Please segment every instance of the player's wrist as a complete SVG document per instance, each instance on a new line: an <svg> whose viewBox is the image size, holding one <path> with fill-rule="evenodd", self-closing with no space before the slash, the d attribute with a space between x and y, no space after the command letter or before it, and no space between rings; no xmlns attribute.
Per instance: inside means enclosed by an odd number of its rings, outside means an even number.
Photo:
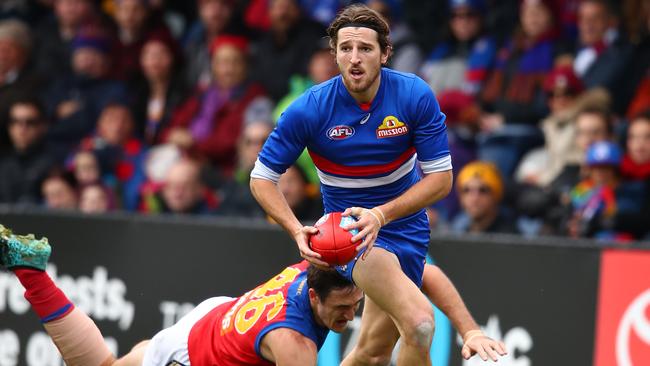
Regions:
<svg viewBox="0 0 650 366"><path fill-rule="evenodd" d="M295 238L302 234L303 228L302 226L291 230L291 233L294 238Z"/></svg>
<svg viewBox="0 0 650 366"><path fill-rule="evenodd" d="M475 330L470 330L466 332L463 336L463 343L466 344L474 338L481 336L484 336L484 334L482 330L478 329L473 329Z"/></svg>
<svg viewBox="0 0 650 366"><path fill-rule="evenodd" d="M384 222L381 217L381 215L377 213L374 209L364 209L364 212L374 217L375 221L376 220L380 227L384 226Z"/></svg>
<svg viewBox="0 0 650 366"><path fill-rule="evenodd" d="M388 224L389 222L386 217L386 216L379 206L378 206L371 208L371 211L376 213L381 219L381 223L383 227L384 226Z"/></svg>

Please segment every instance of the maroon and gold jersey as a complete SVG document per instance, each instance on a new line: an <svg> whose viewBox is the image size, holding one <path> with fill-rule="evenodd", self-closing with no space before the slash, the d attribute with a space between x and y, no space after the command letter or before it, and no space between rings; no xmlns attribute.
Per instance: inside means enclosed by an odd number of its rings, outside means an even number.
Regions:
<svg viewBox="0 0 650 366"><path fill-rule="evenodd" d="M211 366L264 365L274 365L261 356L260 345L263 337L274 328L289 328L295 330L312 340L320 350L329 330L317 324L310 305L307 282L307 273L308 263L304 261L288 267L270 280L236 299L216 307L195 324L190 333L188 341L189 358L192 365Z"/></svg>

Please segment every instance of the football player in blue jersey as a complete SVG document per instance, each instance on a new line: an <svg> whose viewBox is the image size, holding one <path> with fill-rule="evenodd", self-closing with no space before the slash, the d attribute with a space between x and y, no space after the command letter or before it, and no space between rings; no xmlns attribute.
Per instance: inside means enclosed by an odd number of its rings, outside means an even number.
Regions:
<svg viewBox="0 0 650 366"><path fill-rule="evenodd" d="M402 73L382 67L388 60L391 50L388 25L380 15L363 5L351 5L343 10L328 28L330 44L340 71L340 75L311 88L289 106L279 119L277 126L264 145L251 175L251 190L258 201L270 216L292 235L303 257L316 265L328 266L308 245L309 236L317 232L314 227L302 225L288 206L277 186L279 177L306 147L317 168L326 212L342 211L357 218L348 228L360 230L352 241L364 240L358 248L359 255L349 263L335 269L361 287L366 295L359 343L344 361L343 365L387 364L396 341L401 337L402 344L398 358L398 365L431 365L429 354L434 328L433 312L429 302L420 290L429 240L429 225L424 208L446 196L452 187L452 169L444 121L445 117L428 85L415 75ZM420 177L416 165L420 166L424 176ZM479 333L465 333L466 337ZM500 355L506 350L496 349Z"/></svg>

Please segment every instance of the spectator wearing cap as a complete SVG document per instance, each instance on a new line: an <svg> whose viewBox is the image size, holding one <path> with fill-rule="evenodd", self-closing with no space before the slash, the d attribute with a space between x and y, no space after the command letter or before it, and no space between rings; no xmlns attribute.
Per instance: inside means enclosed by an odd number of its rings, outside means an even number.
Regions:
<svg viewBox="0 0 650 366"><path fill-rule="evenodd" d="M17 97L9 105L8 120L6 124L12 145L12 149L1 155L0 160L0 202L7 203L37 203L40 199L40 184L56 161L52 153L46 144L45 138L48 127L48 123L41 103L35 97Z"/></svg>
<svg viewBox="0 0 650 366"><path fill-rule="evenodd" d="M387 66L395 70L411 73L417 73L421 66L423 59L423 54L421 48L416 42L416 37L409 25L401 20L398 13L399 9L399 5L394 1L390 0L367 0L367 6L382 15L389 24L391 42L392 44L391 55L388 61Z"/></svg>
<svg viewBox="0 0 650 366"><path fill-rule="evenodd" d="M226 178L232 174L235 164L236 145L242 128L247 111L266 106L270 112L270 105L262 87L248 78L248 41L241 36L221 35L214 40L212 46L212 62L213 82L207 90L203 91L197 87L195 93L177 109L173 116L169 127L163 133L164 141L171 143L188 152L194 152L209 160Z"/></svg>
<svg viewBox="0 0 650 366"><path fill-rule="evenodd" d="M484 0L449 0L450 11L445 40L435 46L418 72L438 95L448 90L459 90L476 95L493 64L496 53L496 45L493 38L485 34L483 18L486 8Z"/></svg>
<svg viewBox="0 0 650 366"><path fill-rule="evenodd" d="M34 72L30 66L30 56L32 48L31 36L28 26L17 20L4 20L0 22L0 116L5 116L7 112L8 104L16 94L31 93L39 88L42 83L40 77ZM5 149L8 145L8 139L6 133L6 125L1 125L0 144L0 149Z"/></svg>
<svg viewBox="0 0 650 366"><path fill-rule="evenodd" d="M71 51L70 47L73 40L81 28L97 21L91 0L52 0L54 13L50 18L44 19L35 30L36 43L34 60L38 71L45 76L55 76L68 75L72 73L70 65Z"/></svg>
<svg viewBox="0 0 650 366"><path fill-rule="evenodd" d="M111 62L110 55L110 41L101 30L96 28L89 28L77 34L72 43L72 66L74 74L70 76L63 76L54 82L46 92L45 98L49 112L54 118L50 131L50 138L59 145L71 149L77 146L81 139L92 132L98 117L104 106L112 102L126 101L126 91L124 86L121 82L108 79Z"/></svg>
<svg viewBox="0 0 650 366"><path fill-rule="evenodd" d="M130 89L132 93L132 105L135 121L135 136L139 137L148 145L154 145L162 142L161 132L168 126L173 112L187 97L188 89L181 71L181 54L177 44L168 34L161 32L151 34L143 44L139 59L141 71L137 77L132 83Z"/></svg>
<svg viewBox="0 0 650 366"><path fill-rule="evenodd" d="M150 16L151 11L148 0L115 0L115 9L113 18L117 26L117 41L113 47L113 59L112 76L122 80L132 80L140 70L140 65L139 58L143 45L147 38L155 34L159 38L166 37L171 38L171 34L166 26L161 22L154 22Z"/></svg>
<svg viewBox="0 0 650 366"><path fill-rule="evenodd" d="M311 55L323 46L322 41L324 30L320 24L309 20L303 16L296 0L269 0L268 5L268 12L270 23L270 27L268 31L261 34L254 48L255 52L252 57L251 77L263 85L273 100L277 101L289 92L288 81L293 74L298 73L303 75L307 74L307 69Z"/></svg>
<svg viewBox="0 0 650 366"><path fill-rule="evenodd" d="M595 89L585 92L583 84L577 77L569 65L559 65L548 75L544 83L544 89L547 95L547 103L551 113L541 123L545 141L544 147L532 150L522 159L516 173L516 180L521 183L530 184L541 187L548 187L553 180L562 172L567 165L579 165L584 157L584 150L579 148L575 143L577 129L575 119L579 111L587 105L599 105L608 106L610 102L607 92L602 89Z"/></svg>
<svg viewBox="0 0 650 366"><path fill-rule="evenodd" d="M622 214L631 215L639 215L642 208L639 198L642 197L643 192L639 185L626 185L620 178L620 166L622 159L622 151L615 143L607 141L601 141L595 143L587 149L585 162L586 178L575 186L571 193L571 205L573 212L567 226L568 234L573 237L593 237L606 240L628 241L634 238L632 233L619 230L615 224L615 217Z"/></svg>
<svg viewBox="0 0 650 366"><path fill-rule="evenodd" d="M572 145L579 151L579 157L574 160L566 160L562 170L555 177L546 187L552 191L561 195L565 194L583 178L584 174L584 164L587 150L593 144L597 142L613 140L613 117L607 104L596 104L586 103L577 110L574 120L575 128L574 140Z"/></svg>
<svg viewBox="0 0 650 366"><path fill-rule="evenodd" d="M531 151L522 161L516 173L516 183L513 187L516 207L522 221L537 222L537 233L556 234L564 234L566 215L566 205L569 200L569 193L584 177L586 170L584 164L587 148L596 142L613 140L612 116L609 110L610 100L606 91L602 89L594 89L583 93L570 103L566 100L551 104L551 109L558 108L557 115L553 114L542 122L546 137L546 144L544 148ZM558 74L552 72L551 77L556 78Z"/></svg>
<svg viewBox="0 0 650 366"><path fill-rule="evenodd" d="M618 30L619 20L615 10L608 0L584 0L579 3L578 14L578 42L575 48L573 66L576 73L581 79L587 88L591 88L599 86L607 89L614 99L614 107L616 111L623 111L622 105L628 102L619 100L618 93L631 58L633 49Z"/></svg>
<svg viewBox="0 0 650 366"><path fill-rule="evenodd" d="M463 212L458 215L452 224L452 230L457 233L518 233L514 220L501 205L504 193L504 184L497 167L492 163L480 161L476 161L465 166L458 175L456 182L456 189L459 195Z"/></svg>
<svg viewBox="0 0 650 366"><path fill-rule="evenodd" d="M222 34L238 34L232 25L233 11L234 4L233 0L195 0L197 5L199 18L189 29L183 43L183 50L187 61L186 68L186 79L187 85L197 86L202 89L206 89L210 84L212 80L211 61L210 46L216 37Z"/></svg>

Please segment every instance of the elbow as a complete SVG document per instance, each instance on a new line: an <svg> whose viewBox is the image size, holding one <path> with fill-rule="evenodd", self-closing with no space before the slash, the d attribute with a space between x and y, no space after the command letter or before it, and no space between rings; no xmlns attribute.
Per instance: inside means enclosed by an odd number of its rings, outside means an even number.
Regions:
<svg viewBox="0 0 650 366"><path fill-rule="evenodd" d="M261 197L263 191L269 187L271 187L276 184L269 180L263 178L259 178L251 177L249 183L250 191L254 198L259 201L260 195Z"/></svg>

